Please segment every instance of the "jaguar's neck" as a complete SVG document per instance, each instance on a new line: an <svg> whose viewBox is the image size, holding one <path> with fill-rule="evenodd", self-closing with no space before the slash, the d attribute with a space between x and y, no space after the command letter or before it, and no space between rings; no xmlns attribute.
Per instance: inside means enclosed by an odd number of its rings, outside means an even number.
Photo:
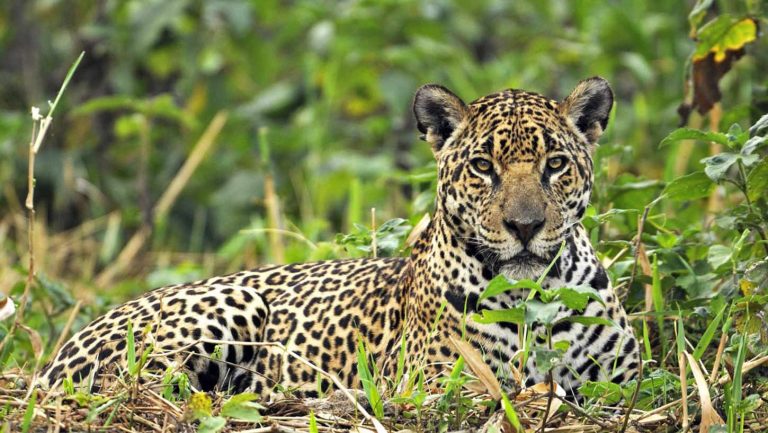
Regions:
<svg viewBox="0 0 768 433"><path fill-rule="evenodd" d="M442 303L446 302L459 312L471 311L475 308L477 298L498 273L482 259L476 248L457 236L449 229L438 211L430 224L415 244L410 257L410 270L404 292L408 294L408 313L424 319L439 309ZM598 290L608 289L609 283L606 274L589 242L588 234L581 224L574 225L566 239L566 246L555 264L542 283L545 288L582 285L589 285ZM536 278L526 275L522 276L508 275L511 279Z"/></svg>

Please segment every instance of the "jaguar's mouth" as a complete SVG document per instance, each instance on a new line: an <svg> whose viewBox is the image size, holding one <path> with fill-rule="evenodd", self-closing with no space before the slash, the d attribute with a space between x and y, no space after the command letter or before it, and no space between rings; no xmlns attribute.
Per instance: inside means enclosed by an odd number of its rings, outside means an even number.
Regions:
<svg viewBox="0 0 768 433"><path fill-rule="evenodd" d="M540 266L546 266L550 263L548 260L531 252L528 250L524 250L514 256L506 259L499 259L498 263L500 267L506 266L506 265L535 267Z"/></svg>

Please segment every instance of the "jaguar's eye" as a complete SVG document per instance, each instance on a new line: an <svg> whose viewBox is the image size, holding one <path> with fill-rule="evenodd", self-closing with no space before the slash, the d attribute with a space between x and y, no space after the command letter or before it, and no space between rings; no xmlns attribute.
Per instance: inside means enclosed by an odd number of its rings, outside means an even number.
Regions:
<svg viewBox="0 0 768 433"><path fill-rule="evenodd" d="M485 174L490 173L493 168L493 164L489 160L482 158L476 158L471 161L472 166L479 172Z"/></svg>
<svg viewBox="0 0 768 433"><path fill-rule="evenodd" d="M565 164L565 158L561 157L554 157L547 160L547 167L551 170L558 170L562 168Z"/></svg>

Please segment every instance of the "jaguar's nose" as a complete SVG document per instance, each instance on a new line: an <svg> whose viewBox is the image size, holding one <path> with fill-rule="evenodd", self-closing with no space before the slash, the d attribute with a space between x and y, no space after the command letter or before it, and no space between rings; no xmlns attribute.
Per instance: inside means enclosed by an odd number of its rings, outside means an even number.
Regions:
<svg viewBox="0 0 768 433"><path fill-rule="evenodd" d="M510 219L512 220L504 220L504 225L507 230L508 231L513 234L526 246L532 238L544 227L544 219L518 220Z"/></svg>

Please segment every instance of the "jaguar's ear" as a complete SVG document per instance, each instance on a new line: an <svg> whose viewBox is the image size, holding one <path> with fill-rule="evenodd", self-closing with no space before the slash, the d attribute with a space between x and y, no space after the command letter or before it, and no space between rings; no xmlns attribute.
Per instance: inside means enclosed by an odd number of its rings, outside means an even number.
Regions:
<svg viewBox="0 0 768 433"><path fill-rule="evenodd" d="M613 93L607 81L600 77L593 77L580 81L572 93L560 104L560 110L586 138L590 144L595 144L602 134L607 125L609 117L613 104Z"/></svg>
<svg viewBox="0 0 768 433"><path fill-rule="evenodd" d="M440 151L445 142L456 128L466 117L468 108L462 100L445 87L434 84L428 84L419 88L414 96L413 110L417 123L418 130L423 134L421 138L430 143L434 152Z"/></svg>

